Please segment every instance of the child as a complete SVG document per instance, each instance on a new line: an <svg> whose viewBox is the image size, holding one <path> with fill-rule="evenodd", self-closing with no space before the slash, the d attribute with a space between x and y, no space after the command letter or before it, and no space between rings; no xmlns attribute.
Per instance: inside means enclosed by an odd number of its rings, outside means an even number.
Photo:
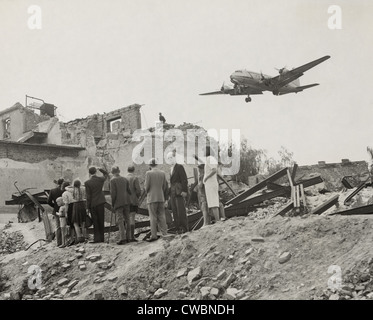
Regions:
<svg viewBox="0 0 373 320"><path fill-rule="evenodd" d="M56 202L59 207L60 207L59 211L57 214L60 220L61 236L62 240L62 244L59 246L58 247L62 248L66 246L66 223L66 215L67 217L66 207L64 204L62 197L60 197L56 199Z"/></svg>

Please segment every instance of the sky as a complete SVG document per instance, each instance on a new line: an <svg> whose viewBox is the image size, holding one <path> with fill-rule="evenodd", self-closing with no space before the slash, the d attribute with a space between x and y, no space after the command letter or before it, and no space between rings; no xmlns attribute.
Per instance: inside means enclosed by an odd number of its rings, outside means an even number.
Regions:
<svg viewBox="0 0 373 320"><path fill-rule="evenodd" d="M112 0L108 1L100 0L0 0L0 89L0 111L18 102L25 104L25 95L37 97L57 106L57 115L61 121L67 121L93 114L108 112L135 103L144 104L141 110L143 128L154 126L161 111L168 123L179 125L185 122L194 123L208 129L239 129L252 147L266 150L268 155L276 157L282 145L293 153L293 158L300 165L314 164L321 160L330 163L345 159L370 161L366 146L373 147L372 102L373 57L372 31L373 1L288 0L284 1L227 0ZM199 93L219 90L223 82L230 84L229 75L235 70L246 69L276 76L276 68L286 67L291 69L326 55L331 55L330 59L308 71L300 79L301 85L316 83L320 85L297 94L275 96L270 92L252 96L252 102L246 104L243 96L199 96ZM341 7L341 29L330 29L327 24L333 13L327 13L331 4ZM38 5L41 11L41 29L30 29L28 24L34 12L28 12L30 5Z"/></svg>

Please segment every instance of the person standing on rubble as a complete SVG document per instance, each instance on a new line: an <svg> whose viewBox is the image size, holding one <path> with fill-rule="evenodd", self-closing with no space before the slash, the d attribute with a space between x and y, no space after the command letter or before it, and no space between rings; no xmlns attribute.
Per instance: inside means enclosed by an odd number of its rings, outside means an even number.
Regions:
<svg viewBox="0 0 373 320"><path fill-rule="evenodd" d="M206 159L205 166L205 171L204 175L203 182L205 186L205 190L207 201L208 208L212 211L215 221L219 221L219 193L218 195L219 186L217 178L217 163L218 165L217 159L213 156L211 148L207 145L205 152Z"/></svg>
<svg viewBox="0 0 373 320"><path fill-rule="evenodd" d="M168 162L171 166L170 179L171 188L170 186L170 195L171 205L173 216L174 224L177 233L181 234L188 231L188 222L186 212L185 203L185 199L188 194L188 181L186 173L184 168L182 164L177 163L176 157L174 152L168 152L167 157Z"/></svg>
<svg viewBox="0 0 373 320"><path fill-rule="evenodd" d="M62 244L60 219L59 218L57 214L59 211L60 206L58 205L57 200L58 198L62 196L63 192L62 188L61 188L64 181L64 180L65 179L61 178L57 180L57 187L50 190L48 197L48 203L53 209L53 210L52 214L55 220L56 224L56 232L55 230L56 236L57 246L61 245Z"/></svg>
<svg viewBox="0 0 373 320"><path fill-rule="evenodd" d="M104 175L102 176L97 176L97 171L96 167L90 167L89 172L90 178L85 182L86 194L86 201L87 213L90 213L92 218L94 231L94 240L90 242L93 243L104 242L104 205L106 201L104 194L102 190L104 183L108 177L108 172L101 168L97 169Z"/></svg>
<svg viewBox="0 0 373 320"><path fill-rule="evenodd" d="M130 237L130 241L133 242L137 241L134 236L135 226L135 216L138 211L139 199L141 195L141 189L138 177L134 174L135 168L132 164L131 166L129 166L127 170L128 172L126 176L125 176L129 183L129 187L131 192L130 197L130 226L131 232Z"/></svg>
<svg viewBox="0 0 373 320"><path fill-rule="evenodd" d="M204 223L201 229L207 227L210 223L210 218L205 191L205 187L203 182L204 174L204 164L199 164L198 167L199 174L198 177L197 194L199 206L201 211L202 211Z"/></svg>
<svg viewBox="0 0 373 320"><path fill-rule="evenodd" d="M115 213L118 219L118 225L120 236L120 241L116 243L119 245L125 244L131 242L130 210L130 198L131 192L128 180L120 175L120 170L118 166L114 166L111 170L113 176L110 181L110 191L112 202L112 209Z"/></svg>
<svg viewBox="0 0 373 320"><path fill-rule="evenodd" d="M163 236L167 236L167 228L165 212L165 203L167 199L168 193L168 185L165 172L157 168L156 158L155 160L154 158L150 160L150 164L151 170L146 172L145 177L145 190L147 194L147 203L149 212L151 232L151 238L147 241L151 242L156 240L160 237L157 236L157 225L159 229Z"/></svg>
<svg viewBox="0 0 373 320"><path fill-rule="evenodd" d="M75 179L73 183L73 195L74 201L73 206L72 217L71 221L74 226L77 238L76 237L76 242L85 242L86 238L87 238L87 234L85 226L86 212L86 194L85 187L81 186L81 182L79 179Z"/></svg>
<svg viewBox="0 0 373 320"><path fill-rule="evenodd" d="M62 197L65 208L66 216L66 223L68 227L67 229L67 233L70 238L66 245L69 246L75 244L76 239L75 230L72 221L72 215L74 198L73 197L73 189L70 185L70 182L65 181L62 185L61 189L62 188L63 192Z"/></svg>

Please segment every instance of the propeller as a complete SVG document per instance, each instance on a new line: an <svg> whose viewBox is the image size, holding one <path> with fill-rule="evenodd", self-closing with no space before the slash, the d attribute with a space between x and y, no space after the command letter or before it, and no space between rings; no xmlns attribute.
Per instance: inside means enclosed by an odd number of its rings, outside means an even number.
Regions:
<svg viewBox="0 0 373 320"><path fill-rule="evenodd" d="M277 69L279 68L275 68L279 73L280 75L287 72L288 70L287 71L286 66L282 68Z"/></svg>
<svg viewBox="0 0 373 320"><path fill-rule="evenodd" d="M231 89L232 89L232 88L224 84L226 83L224 81L223 83L220 90L221 90L221 92L225 93L227 91Z"/></svg>

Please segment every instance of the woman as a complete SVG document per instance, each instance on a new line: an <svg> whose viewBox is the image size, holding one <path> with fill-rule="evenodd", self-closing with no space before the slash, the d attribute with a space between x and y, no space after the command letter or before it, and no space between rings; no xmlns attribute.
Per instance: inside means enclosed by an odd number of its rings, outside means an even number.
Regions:
<svg viewBox="0 0 373 320"><path fill-rule="evenodd" d="M205 191L207 202L208 207L212 212L216 222L219 221L219 196L218 192L219 190L219 186L217 178L217 160L215 159L209 146L206 147L205 156L206 156L205 169L203 180L205 187Z"/></svg>
<svg viewBox="0 0 373 320"><path fill-rule="evenodd" d="M75 235L74 228L72 222L72 215L74 198L73 197L73 189L70 185L70 183L66 181L62 184L61 188L63 191L62 197L65 208L65 212L67 212L66 222L69 227L68 229L68 233L71 239L67 242L67 246L72 246L75 242Z"/></svg>
<svg viewBox="0 0 373 320"><path fill-rule="evenodd" d="M86 212L86 193L85 188L81 186L81 181L77 178L73 183L73 200L74 198L72 213L72 222L74 226L77 237L76 239L76 243L85 242L87 235L85 226Z"/></svg>

